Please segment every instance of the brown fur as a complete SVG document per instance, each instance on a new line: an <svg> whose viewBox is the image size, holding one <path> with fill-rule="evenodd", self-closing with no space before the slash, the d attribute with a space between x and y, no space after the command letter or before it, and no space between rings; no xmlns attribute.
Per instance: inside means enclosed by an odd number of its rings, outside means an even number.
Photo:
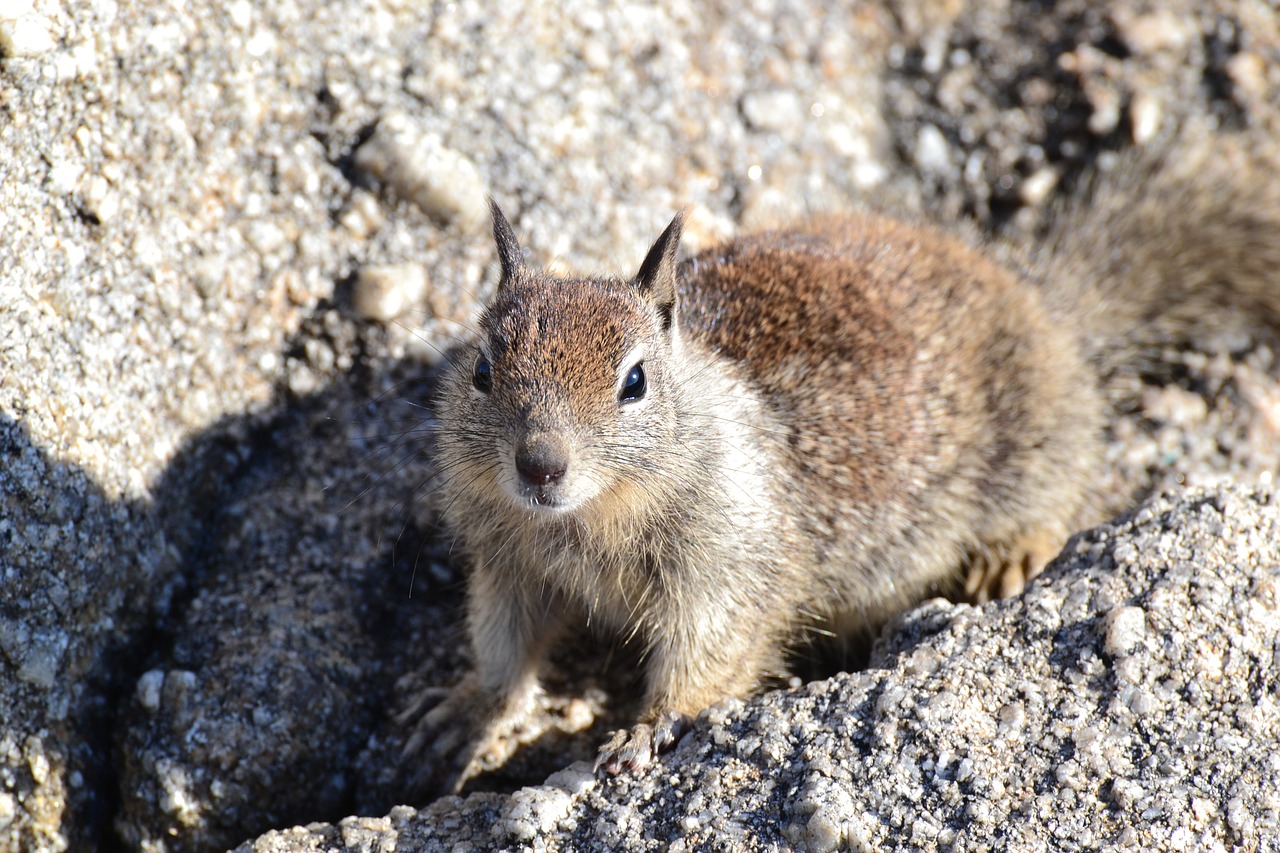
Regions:
<svg viewBox="0 0 1280 853"><path fill-rule="evenodd" d="M962 240L920 225L867 214L740 238L676 265L680 217L657 242L635 279L560 279L526 269L510 226L493 208L503 280L481 323L481 341L458 362L443 390L439 445L444 518L471 566L468 619L477 670L438 707L411 711L410 774L420 786L455 789L498 721L518 715L535 688L539 662L565 622L583 618L644 644L647 687L644 717L605 745L600 762L611 771L642 766L680 734L687 718L721 697L747 695L782 667L785 650L807 631L868 633L898 610L933 593L966 591L975 598L1015 589L1054 555L1071 531L1095 520L1105 407L1098 376L1151 339L1165 340L1216 320L1206 306L1226 300L1278 313L1280 209L1274 164L1246 161L1243 178L1273 188L1248 190L1245 210L1234 207L1230 172L1211 169L1157 170L1136 165L1090 205L1062 214L1063 228L1023 278ZM639 399L627 397L636 364L642 365L646 389Z"/></svg>

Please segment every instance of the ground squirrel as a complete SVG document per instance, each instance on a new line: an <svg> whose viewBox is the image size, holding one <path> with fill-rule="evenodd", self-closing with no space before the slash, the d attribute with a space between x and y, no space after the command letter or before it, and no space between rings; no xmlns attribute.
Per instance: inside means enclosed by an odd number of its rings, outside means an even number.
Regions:
<svg viewBox="0 0 1280 853"><path fill-rule="evenodd" d="M419 790L455 790L498 722L520 714L537 687L537 668L561 627L577 619L605 626L643 645L646 694L641 720L603 745L598 765L611 772L643 766L680 737L692 716L722 697L747 695L783 668L785 651L806 631L866 631L926 595L1015 587L1053 558L1071 532L1098 520L1107 373L1141 356L1145 348L1228 322L1226 304L1275 321L1280 312L1280 167L1230 139L1163 161L1138 159L1115 171L1086 201L1062 211L1041 248L1022 256L881 215L854 215L741 237L678 264L681 215L659 237L634 278L563 278L530 269L509 223L494 204L492 222L502 274L496 295L440 389L438 445L442 515L470 566L467 621L477 668L438 705L410 709L406 768Z"/></svg>

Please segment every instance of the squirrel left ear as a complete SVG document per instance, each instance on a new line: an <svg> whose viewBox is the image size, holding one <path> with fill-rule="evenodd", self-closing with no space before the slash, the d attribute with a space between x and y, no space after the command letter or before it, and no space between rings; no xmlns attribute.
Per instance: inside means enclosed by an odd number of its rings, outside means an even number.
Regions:
<svg viewBox="0 0 1280 853"><path fill-rule="evenodd" d="M500 287L504 287L514 281L525 277L526 271L522 250L510 224L495 201L490 197L488 201L492 218L492 228L502 272Z"/></svg>
<svg viewBox="0 0 1280 853"><path fill-rule="evenodd" d="M670 329L674 321L677 292L676 267L678 250L685 214L681 210L674 218L649 251L636 276L635 283L638 291L652 301L662 318L664 329Z"/></svg>

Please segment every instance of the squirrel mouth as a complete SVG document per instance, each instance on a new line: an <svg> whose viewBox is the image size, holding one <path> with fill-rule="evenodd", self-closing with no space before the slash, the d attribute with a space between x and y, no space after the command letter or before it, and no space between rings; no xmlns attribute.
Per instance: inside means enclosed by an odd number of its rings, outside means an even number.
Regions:
<svg viewBox="0 0 1280 853"><path fill-rule="evenodd" d="M538 514L559 514L572 508L574 502L566 498L555 485L541 485L537 486L525 485L519 488L517 499L523 507Z"/></svg>
<svg viewBox="0 0 1280 853"><path fill-rule="evenodd" d="M559 502L557 496L549 489L542 487L538 487L531 490L529 497L531 504L538 507L547 508L554 508Z"/></svg>

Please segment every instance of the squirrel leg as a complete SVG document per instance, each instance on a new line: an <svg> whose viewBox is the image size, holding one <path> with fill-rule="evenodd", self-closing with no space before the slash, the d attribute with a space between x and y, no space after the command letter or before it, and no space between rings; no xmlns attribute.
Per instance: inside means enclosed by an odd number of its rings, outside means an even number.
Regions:
<svg viewBox="0 0 1280 853"><path fill-rule="evenodd" d="M611 774L641 770L648 766L656 755L671 749L692 729L692 717L721 698L747 695L756 688L764 675L777 669L780 643L770 632L758 632L751 626L721 619L724 632L707 631L705 624L697 630L682 630L676 619L668 619L660 635L651 639L647 672L648 683L646 709L636 725L615 732L601 748L594 767Z"/></svg>
<svg viewBox="0 0 1280 853"><path fill-rule="evenodd" d="M476 668L451 690L428 688L396 721L412 729L402 754L401 779L409 796L421 802L441 794L458 792L469 777L474 760L490 747L496 729L528 712L539 690L537 672L548 645L561 628L556 616L563 610L530 593L527 584L512 584L501 572L477 570L471 578L468 599L468 627Z"/></svg>

